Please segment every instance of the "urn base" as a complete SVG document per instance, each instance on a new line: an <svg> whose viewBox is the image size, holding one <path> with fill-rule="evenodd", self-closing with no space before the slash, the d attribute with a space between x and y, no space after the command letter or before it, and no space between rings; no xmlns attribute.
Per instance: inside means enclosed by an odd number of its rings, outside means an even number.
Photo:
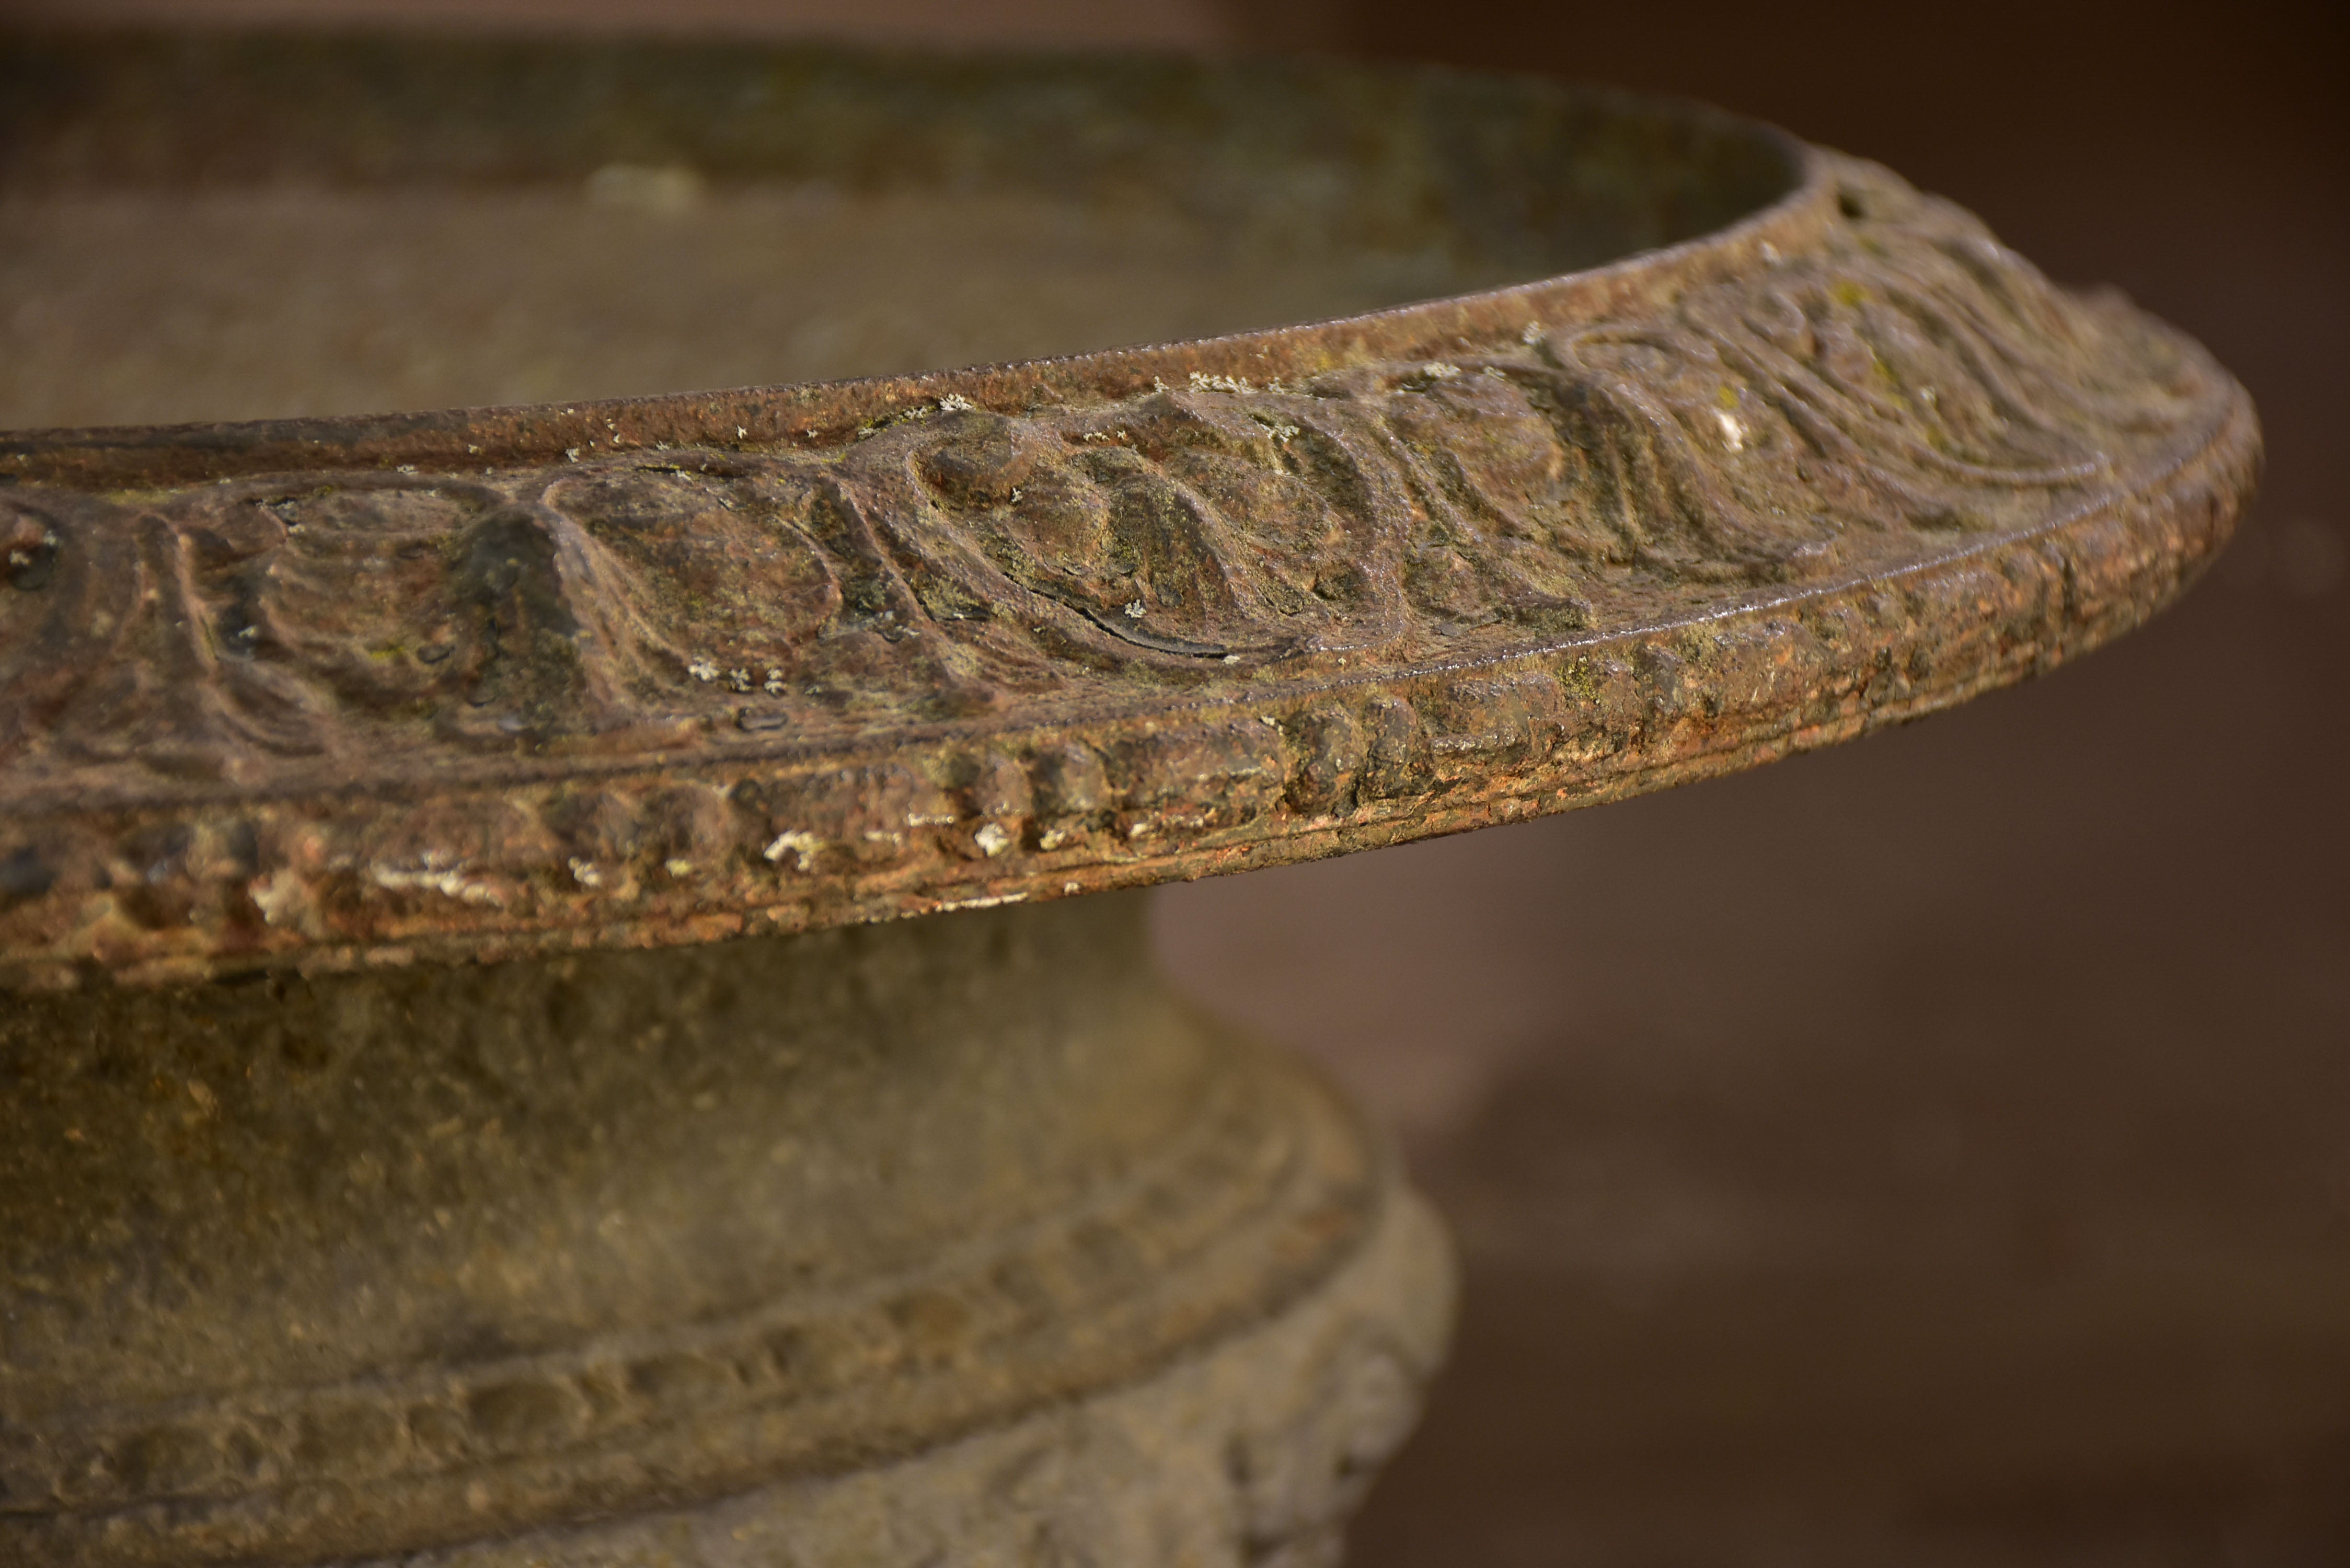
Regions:
<svg viewBox="0 0 2350 1568"><path fill-rule="evenodd" d="M1335 1561L1344 1516L1409 1425L1449 1325L1451 1266L1439 1227L1377 1142L1311 1072L1197 1015L1151 970L1136 894L695 948L25 997L0 1023L0 1268L13 1285L0 1352L0 1558L33 1566L374 1563L439 1568L948 1563L1288 1564Z"/></svg>

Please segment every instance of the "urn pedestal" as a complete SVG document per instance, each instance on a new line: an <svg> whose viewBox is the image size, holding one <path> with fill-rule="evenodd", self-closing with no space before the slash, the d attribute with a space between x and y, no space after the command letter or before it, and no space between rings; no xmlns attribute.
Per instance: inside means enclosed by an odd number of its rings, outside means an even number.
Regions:
<svg viewBox="0 0 2350 1568"><path fill-rule="evenodd" d="M6 1536L16 1562L788 1563L1321 1561L1376 1464L1401 1439L1444 1343L1451 1275L1440 1229L1374 1142L1310 1073L1205 1021L1154 980L1134 892L1089 900L660 950L19 999L0 1032L14 1075L0 1230L12 1239Z"/></svg>

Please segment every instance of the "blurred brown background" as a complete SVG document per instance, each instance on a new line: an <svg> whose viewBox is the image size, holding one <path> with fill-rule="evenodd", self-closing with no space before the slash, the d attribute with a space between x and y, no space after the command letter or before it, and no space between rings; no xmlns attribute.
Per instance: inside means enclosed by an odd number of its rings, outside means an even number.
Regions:
<svg viewBox="0 0 2350 1568"><path fill-rule="evenodd" d="M1569 75L1701 96L1883 161L1971 207L2060 279L2111 282L2201 337L2252 389L2268 430L2270 474L2258 513L2205 586L2154 627L2074 669L1920 726L1742 777L1610 809L1326 864L1170 890L1159 906L1167 959L1214 1007L1317 1054L1395 1128L1461 1239L1468 1295L1453 1370L1355 1532L1358 1568L1555 1564L2350 1563L2350 54L2324 7L2251 0L2229 7L1683 4L1434 7L1378 0L1255 8L1234 0L0 0L0 14L81 19L403 20L434 25L675 28L1210 48L1304 47Z"/></svg>

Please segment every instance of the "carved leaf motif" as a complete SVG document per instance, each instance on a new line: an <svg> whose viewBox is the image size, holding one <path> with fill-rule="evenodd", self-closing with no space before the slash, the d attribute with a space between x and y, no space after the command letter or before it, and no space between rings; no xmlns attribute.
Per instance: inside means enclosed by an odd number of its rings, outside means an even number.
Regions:
<svg viewBox="0 0 2350 1568"><path fill-rule="evenodd" d="M2168 343L2126 311L2061 295L1961 213L1859 171L1868 231L1681 294L1640 317L1569 323L1441 361L1354 365L1290 386L1209 378L1119 400L1014 414L966 407L908 416L835 452L626 453L469 477L338 472L202 487L140 504L20 484L0 500L10 587L0 590L0 742L21 773L99 765L228 775L318 752L366 754L393 734L474 750L708 732L814 736L990 711L1018 696L1097 689L1132 696L1267 667L1306 672L1348 656L1399 662L1606 625L1670 595L1726 596L1818 575L1857 549L1879 564L1949 533L2030 526L2068 493L2093 494L2193 415L2202 392Z"/></svg>
<svg viewBox="0 0 2350 1568"><path fill-rule="evenodd" d="M0 493L0 544L5 544L5 587L0 587L0 760L54 728L77 692L109 659L137 597L135 565L121 559L130 542L103 502L65 492L34 494Z"/></svg>
<svg viewBox="0 0 2350 1568"><path fill-rule="evenodd" d="M206 511L183 530L190 538L222 542L199 553L206 563L194 586L217 659L245 680L317 684L345 709L423 720L475 688L491 653L462 599L447 592L454 566L481 544L473 530L499 503L495 495L400 484L322 487L307 493L257 495Z"/></svg>
<svg viewBox="0 0 2350 1568"><path fill-rule="evenodd" d="M795 524L810 504L810 489L746 467L735 474L629 468L559 480L547 493L546 503L603 548L615 611L632 613L642 647L667 669L740 692L764 685L795 659L793 649L837 615L844 600L829 560Z"/></svg>

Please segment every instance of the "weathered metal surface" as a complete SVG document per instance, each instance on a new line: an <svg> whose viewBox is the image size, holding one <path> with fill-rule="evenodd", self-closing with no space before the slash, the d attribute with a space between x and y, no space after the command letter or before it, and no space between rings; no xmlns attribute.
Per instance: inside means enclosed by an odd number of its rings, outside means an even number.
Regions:
<svg viewBox="0 0 2350 1568"><path fill-rule="evenodd" d="M1113 204L1147 189L1252 246L1384 244L1552 277L1331 322L926 376L555 406L211 426L21 432L0 440L0 979L19 990L0 1021L0 1558L34 1564L1037 1563L1321 1564L1443 1348L1451 1288L1441 1237L1377 1145L1311 1077L1200 1021L1149 975L1134 899L1060 908L1059 897L1331 853L1618 797L1845 738L2052 665L2158 608L2221 544L2251 485L2258 439L2244 394L2193 345L2117 301L2055 290L1963 214L1873 167L1705 111L1525 84L1330 67L894 60L720 47L44 40L0 48L0 192L576 181L613 161L918 189L1045 187ZM826 929L974 906L956 919Z"/></svg>
<svg viewBox="0 0 2350 1568"><path fill-rule="evenodd" d="M1711 211L1761 189L1775 159L1784 192L1708 234L1577 274L1325 324L907 379L422 416L16 435L0 446L10 591L0 595L0 961L17 985L192 978L231 971L699 940L1092 891L1334 853L1619 797L1842 739L2049 667L2159 608L2221 545L2253 481L2259 439L2243 392L2194 345L2116 299L2057 290L1964 214L1870 165L1691 112L1683 139L1709 149ZM1544 113L1653 130L1662 111L1529 88L1477 108L1505 140ZM63 165L36 148L13 166L36 184Z"/></svg>

